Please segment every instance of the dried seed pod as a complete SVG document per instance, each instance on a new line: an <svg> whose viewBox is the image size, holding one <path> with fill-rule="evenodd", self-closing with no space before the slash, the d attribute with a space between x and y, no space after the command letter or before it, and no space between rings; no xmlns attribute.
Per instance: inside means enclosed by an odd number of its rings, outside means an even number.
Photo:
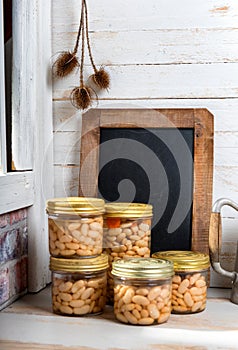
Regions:
<svg viewBox="0 0 238 350"><path fill-rule="evenodd" d="M92 101L93 92L92 89L86 86L79 86L81 87L77 87L72 90L70 98L71 98L71 103L77 108L81 110L85 110L86 109L91 105Z"/></svg>
<svg viewBox="0 0 238 350"><path fill-rule="evenodd" d="M108 89L110 85L110 78L109 74L105 71L103 67L102 67L94 73L91 77L93 81L96 85L98 88L103 89Z"/></svg>
<svg viewBox="0 0 238 350"><path fill-rule="evenodd" d="M78 60L75 54L69 51L63 51L56 60L53 66L53 70L55 75L60 78L66 77L68 75L73 72L74 69L79 66Z"/></svg>

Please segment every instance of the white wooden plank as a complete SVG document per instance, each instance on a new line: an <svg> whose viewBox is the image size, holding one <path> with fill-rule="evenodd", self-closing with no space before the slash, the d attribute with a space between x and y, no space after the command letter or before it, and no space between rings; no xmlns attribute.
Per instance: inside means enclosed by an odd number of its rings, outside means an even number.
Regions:
<svg viewBox="0 0 238 350"><path fill-rule="evenodd" d="M54 131L73 131L77 130L80 131L81 129L81 124L82 118L81 120L82 113L78 110L68 101L63 101L65 102L54 103L53 101L53 125Z"/></svg>
<svg viewBox="0 0 238 350"><path fill-rule="evenodd" d="M113 2L113 6L108 0L95 1L89 0L88 4L90 24L90 29L94 31L105 30L137 30L142 28L148 30L158 28L226 28L237 27L238 19L238 5L236 0L199 0L195 3L189 0L157 0L150 0L150 2L131 0L122 0ZM53 0L53 11L54 15L53 20L54 30L60 26L63 25L66 30L70 30L72 25L77 26L79 22L80 5L77 0Z"/></svg>
<svg viewBox="0 0 238 350"><path fill-rule="evenodd" d="M119 66L107 67L111 77L111 88L109 92L104 92L98 96L108 99L132 99L173 98L213 98L238 97L238 85L237 80L238 68L238 64L234 63L223 64L165 65L152 65L146 66L142 65L128 66ZM78 86L78 75L73 75L60 81L56 81L54 85L54 100L60 100L69 98L70 92L70 86Z"/></svg>
<svg viewBox="0 0 238 350"><path fill-rule="evenodd" d="M167 350L171 349L178 350L211 350L227 349L233 350L237 348L237 306L229 301L229 292L225 290L209 289L209 295L205 311L197 314L183 315L184 316L172 314L167 322L160 325L134 327L116 321L111 306L107 306L103 314L95 317L64 317L51 314L51 290L48 288L36 295L27 295L12 306L1 313L0 324L2 335L1 350L14 349L23 350L84 350L108 350L112 349L131 350L150 350L154 349Z"/></svg>
<svg viewBox="0 0 238 350"><path fill-rule="evenodd" d="M238 166L215 166L214 170L213 195L213 202L222 197L228 198L238 203ZM226 206L222 211L224 217L238 218L238 212L231 208Z"/></svg>
<svg viewBox="0 0 238 350"><path fill-rule="evenodd" d="M214 164L220 166L234 166L238 167L238 147L234 148L230 147L216 147L214 150Z"/></svg>
<svg viewBox="0 0 238 350"><path fill-rule="evenodd" d="M108 101L102 100L98 102L98 107L103 108L207 108L214 116L214 131L238 131L237 115L238 105L238 99L182 99L156 100L145 99L147 100L119 101ZM81 113L68 101L53 101L54 115L54 130L69 131L73 131L78 130L78 118L80 119Z"/></svg>
<svg viewBox="0 0 238 350"><path fill-rule="evenodd" d="M45 208L47 199L54 197L54 190L53 181L54 177L53 170L53 155L52 96L52 91L50 78L46 79L48 72L48 66L51 55L51 3L46 0L28 0L28 6L30 2L33 10L30 14L35 19L35 26L25 29L31 32L34 42L33 44L35 48L34 54L31 58L34 63L34 82L32 95L32 99L27 102L32 105L31 107L34 111L34 128L32 132L34 135L34 161L33 165L35 173L35 199L34 204L28 211L28 258L29 262L28 277L28 291L35 292L43 288L50 281L48 243L48 239L47 230L48 226Z"/></svg>
<svg viewBox="0 0 238 350"><path fill-rule="evenodd" d="M28 28L34 28L35 23L35 19L32 15L34 9L33 4L30 0L13 1L13 59L12 82L12 162L17 170L33 169L33 132L32 134L33 126L34 106L28 102L34 100L34 72L35 66L34 55L36 43L34 39L34 31L29 31ZM26 62L26 57L28 58Z"/></svg>
<svg viewBox="0 0 238 350"><path fill-rule="evenodd" d="M126 31L118 32L114 31L89 33L95 62L99 65L146 64L208 63L231 62L238 62L237 54L238 48L238 28L230 29L207 29L200 28L196 29L170 30L167 29L146 31L142 30L138 31ZM54 32L53 52L56 53L65 49L69 50L73 48L77 35L77 31L71 32L68 31L64 32ZM86 64L90 63L87 55Z"/></svg>
<svg viewBox="0 0 238 350"><path fill-rule="evenodd" d="M81 132L77 131L73 132L55 132L54 135L54 148L56 151L54 155L54 164L71 165L79 165L80 156L79 153L81 136Z"/></svg>
<svg viewBox="0 0 238 350"><path fill-rule="evenodd" d="M16 210L20 208L27 207L33 204L35 199L34 192L35 189L34 184L34 174L31 172L19 172L15 173L9 173L6 175L0 175L0 199L1 197L0 206L0 214L11 211Z"/></svg>
<svg viewBox="0 0 238 350"><path fill-rule="evenodd" d="M55 193L55 197L65 197L78 196L79 178L79 166L70 165L55 165L54 168L54 179Z"/></svg>

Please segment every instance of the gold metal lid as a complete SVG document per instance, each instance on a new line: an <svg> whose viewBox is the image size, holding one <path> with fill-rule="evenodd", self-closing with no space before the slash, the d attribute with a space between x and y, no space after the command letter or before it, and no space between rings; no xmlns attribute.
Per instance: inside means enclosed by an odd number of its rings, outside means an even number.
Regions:
<svg viewBox="0 0 238 350"><path fill-rule="evenodd" d="M127 278L139 278L144 279L148 278L153 279L164 278L168 278L174 275L173 265L170 261L162 259L144 258L125 258L127 259L122 259L112 262L112 274L115 276Z"/></svg>
<svg viewBox="0 0 238 350"><path fill-rule="evenodd" d="M107 269L109 267L108 260L108 255L104 254L99 255L99 256L91 258L71 259L67 259L50 257L50 270L52 271L63 272L94 272Z"/></svg>
<svg viewBox="0 0 238 350"><path fill-rule="evenodd" d="M68 197L64 198L57 198L48 200L46 209L49 214L66 214L79 215L86 214L84 215L91 214L102 214L106 211L105 210L104 206L105 204L104 200L98 198L76 197Z"/></svg>
<svg viewBox="0 0 238 350"><path fill-rule="evenodd" d="M209 268L210 266L210 262L209 255L198 252L193 251L189 251L171 250L172 251L167 251L157 252L152 255L153 258L166 259L172 261L174 265L174 270L183 272L184 271L197 271Z"/></svg>
<svg viewBox="0 0 238 350"><path fill-rule="evenodd" d="M152 209L153 209L152 205L148 204L138 203L121 203L118 202L114 203L109 203L105 204L105 209L106 211L105 216L108 217L133 218L148 217L150 217L153 215Z"/></svg>

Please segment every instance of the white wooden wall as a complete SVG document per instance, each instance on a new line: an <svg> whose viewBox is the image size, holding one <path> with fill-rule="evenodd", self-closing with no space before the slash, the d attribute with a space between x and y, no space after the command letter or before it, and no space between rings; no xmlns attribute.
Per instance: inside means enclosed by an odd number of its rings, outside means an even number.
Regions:
<svg viewBox="0 0 238 350"><path fill-rule="evenodd" d="M88 0L90 38L95 59L98 66L105 64L111 76L111 90L100 95L99 108L142 107L170 108L203 107L208 109L215 115L215 156L213 201L222 196L230 198L238 202L238 0L232 0L118 0ZM69 103L69 90L78 83L78 75L76 74L66 79L54 82L53 94L54 122L54 150L55 196L78 195L78 186L80 130L80 113ZM73 48L79 21L80 0L52 0L53 44L53 53ZM234 243L238 240L238 212L226 207L223 212L223 266L232 269L236 247ZM229 280L222 279L214 272L211 278L213 286L229 286ZM87 72L91 73L90 65L87 65Z"/></svg>

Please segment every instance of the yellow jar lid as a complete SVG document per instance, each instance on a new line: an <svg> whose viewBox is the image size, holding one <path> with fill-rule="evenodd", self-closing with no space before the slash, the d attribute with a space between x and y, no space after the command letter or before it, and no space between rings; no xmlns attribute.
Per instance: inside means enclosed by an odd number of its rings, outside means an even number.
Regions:
<svg viewBox="0 0 238 350"><path fill-rule="evenodd" d="M168 278L174 275L174 271L172 262L163 259L143 258L126 258L122 259L112 262L112 275L119 277L130 278L136 278L147 279L145 278L153 279Z"/></svg>
<svg viewBox="0 0 238 350"><path fill-rule="evenodd" d="M64 272L96 272L98 271L107 269L109 267L108 260L108 255L104 254L99 255L99 256L91 258L69 259L50 257L50 269L51 271Z"/></svg>
<svg viewBox="0 0 238 350"><path fill-rule="evenodd" d="M184 271L197 271L209 268L210 266L210 262L209 255L203 253L192 251L188 251L172 250L170 251L165 251L157 252L152 255L153 258L166 259L172 261L174 265L174 270L183 272Z"/></svg>
<svg viewBox="0 0 238 350"><path fill-rule="evenodd" d="M86 214L84 215L93 214L102 214L106 211L105 210L104 206L105 204L104 200L98 198L76 197L68 197L64 198L57 198L48 200L47 203L46 209L49 214L67 214L80 215Z"/></svg>
<svg viewBox="0 0 238 350"><path fill-rule="evenodd" d="M151 217L153 214L152 210L153 206L149 204L137 203L131 203L118 202L114 203L107 203L105 206L106 213L105 214L106 217L113 217L128 218L132 218Z"/></svg>

